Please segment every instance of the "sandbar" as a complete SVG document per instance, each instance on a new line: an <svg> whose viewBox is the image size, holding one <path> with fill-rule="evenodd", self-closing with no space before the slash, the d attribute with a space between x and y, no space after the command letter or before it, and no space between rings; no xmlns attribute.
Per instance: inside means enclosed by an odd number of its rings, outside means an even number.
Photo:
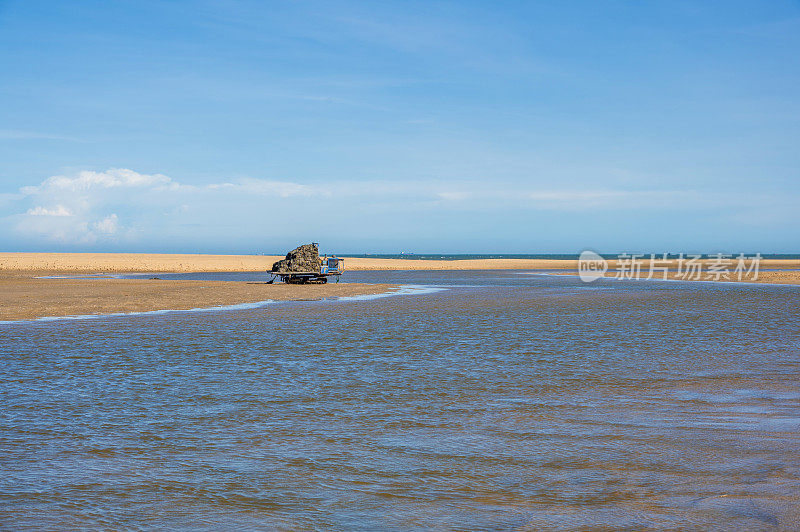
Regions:
<svg viewBox="0 0 800 532"><path fill-rule="evenodd" d="M81 315L98 315L165 310L180 310L259 302L263 301L316 300L327 298L379 294L391 291L396 285L381 284L331 283L323 285L305 285L267 284L260 282L174 280L162 280L145 278L129 279L44 279L36 277L43 274L63 274L68 272L31 271L27 272L0 272L0 321L26 320L44 317L57 317Z"/></svg>

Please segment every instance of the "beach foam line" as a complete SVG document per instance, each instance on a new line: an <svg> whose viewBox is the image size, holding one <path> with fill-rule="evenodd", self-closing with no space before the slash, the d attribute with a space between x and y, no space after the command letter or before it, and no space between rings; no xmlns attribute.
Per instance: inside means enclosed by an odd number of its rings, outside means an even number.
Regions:
<svg viewBox="0 0 800 532"><path fill-rule="evenodd" d="M542 276L569 276L574 274L554 273L545 272L531 271L515 271L509 273L517 275ZM573 275L578 275L577 273Z"/></svg>
<svg viewBox="0 0 800 532"><path fill-rule="evenodd" d="M449 287L429 285L400 285L398 289L396 290L379 294L375 294L351 296L344 296L333 298L330 300L345 301L363 301L395 296L402 295L419 295L433 293L447 290Z"/></svg>
<svg viewBox="0 0 800 532"><path fill-rule="evenodd" d="M265 300L257 302L216 306L210 307L186 309L165 309L149 311L126 312L103 314L73 315L69 316L43 317L31 319L0 321L0 325L32 322L45 322L95 319L113 317L137 316L144 315L158 315L174 313L209 312L217 311L246 310L260 308L276 302L273 300Z"/></svg>
<svg viewBox="0 0 800 532"><path fill-rule="evenodd" d="M92 279L90 280L101 279L117 279L136 278L157 275L164 275L165 273L154 272L146 273L140 273L134 272L129 274L121 273L103 273L87 274L65 275L58 275L36 276L35 279L54 279L77 280Z"/></svg>
<svg viewBox="0 0 800 532"><path fill-rule="evenodd" d="M86 274L84 275L76 275L72 276L60 275L38 276L34 277L36 279L77 279L75 280L84 279L90 279L107 278L111 279L112 277L102 274Z"/></svg>

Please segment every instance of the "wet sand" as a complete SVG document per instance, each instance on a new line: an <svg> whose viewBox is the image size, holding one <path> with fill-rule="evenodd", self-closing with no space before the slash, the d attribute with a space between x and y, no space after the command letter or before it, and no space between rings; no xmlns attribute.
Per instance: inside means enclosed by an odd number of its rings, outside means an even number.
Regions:
<svg viewBox="0 0 800 532"><path fill-rule="evenodd" d="M56 275L64 272L26 271L28 272L0 272L0 321L18 320L79 315L96 315L163 310L179 310L258 302L269 300L315 300L324 298L385 293L395 287L387 284L359 284L293 285L227 281L206 281L131 279L37 279L41 275Z"/></svg>

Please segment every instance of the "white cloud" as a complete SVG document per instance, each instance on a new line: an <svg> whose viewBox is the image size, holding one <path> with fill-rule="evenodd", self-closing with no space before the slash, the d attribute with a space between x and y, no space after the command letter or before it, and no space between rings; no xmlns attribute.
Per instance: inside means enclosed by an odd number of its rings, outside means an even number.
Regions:
<svg viewBox="0 0 800 532"><path fill-rule="evenodd" d="M112 168L105 171L81 171L74 174L53 176L34 186L22 187L16 195L9 194L9 206L31 204L25 211L7 217L17 232L28 237L37 236L55 242L100 243L107 240L117 241L140 234L137 226L156 226L160 223L163 230L170 231L170 224L185 222L195 226L214 223L213 219L226 209L231 210L237 215L244 214L236 205L247 202L251 210L256 199L280 201L295 197L311 197L331 194L329 188L282 181L245 178L208 184L200 186L183 184L163 174L145 174L122 168ZM126 225L121 222L124 217Z"/></svg>
<svg viewBox="0 0 800 532"><path fill-rule="evenodd" d="M62 205L58 205L51 209L40 206L30 209L26 213L27 215L34 216L51 216L62 217L73 216L73 213L68 209Z"/></svg>
<svg viewBox="0 0 800 532"><path fill-rule="evenodd" d="M437 193L437 196L442 199L448 201L460 201L468 199L471 195L467 192L461 191L448 191L446 192L441 192Z"/></svg>
<svg viewBox="0 0 800 532"><path fill-rule="evenodd" d="M700 195L690 190L639 190L589 189L587 190L543 190L524 193L522 197L528 200L537 208L547 210L582 211L609 209L640 210L645 209L683 208L688 206L707 205L710 199L707 195ZM711 201L720 201L719 197Z"/></svg>
<svg viewBox="0 0 800 532"><path fill-rule="evenodd" d="M601 190L575 191L573 190L551 190L547 191L541 191L533 192L528 195L529 198L536 201L571 202L578 202L619 199L630 194L630 192Z"/></svg>
<svg viewBox="0 0 800 532"><path fill-rule="evenodd" d="M10 218L14 232L27 238L43 237L48 241L70 244L90 244L96 242L97 236L89 227L88 223L76 217L61 217L33 215L17 215Z"/></svg>
<svg viewBox="0 0 800 532"><path fill-rule="evenodd" d="M235 182L227 182L207 185L205 188L209 190L218 190L237 191L267 196L291 197L292 196L307 196L324 193L328 192L321 187L315 187L289 182L244 178L246 179L240 179Z"/></svg>
<svg viewBox="0 0 800 532"><path fill-rule="evenodd" d="M107 216L98 222L92 224L92 228L98 233L105 235L112 235L116 233L118 228L118 218L116 214L112 214Z"/></svg>
<svg viewBox="0 0 800 532"><path fill-rule="evenodd" d="M39 185L34 187L22 187L21 192L28 195L42 194L48 192L84 192L93 189L104 189L126 187L126 188L162 186L166 186L173 182L170 178L161 174L141 174L131 170L125 169L112 168L104 172L82 171L75 176L71 177L61 175L50 177Z"/></svg>

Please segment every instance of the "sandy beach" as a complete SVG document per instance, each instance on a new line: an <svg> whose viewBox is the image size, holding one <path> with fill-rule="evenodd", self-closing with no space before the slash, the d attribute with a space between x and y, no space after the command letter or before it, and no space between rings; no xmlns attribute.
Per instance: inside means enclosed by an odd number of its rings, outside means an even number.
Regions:
<svg viewBox="0 0 800 532"><path fill-rule="evenodd" d="M247 272L268 270L279 256L236 255L44 253L0 253L0 320L28 319L42 317L148 311L153 310L203 308L268 300L295 300L381 293L391 289L392 285L336 284L308 286L238 282L156 280L147 278L137 279L41 279L42 276L85 274L182 272ZM565 275L577 275L577 260L511 259L435 260L364 258L346 258L346 270L497 270L508 269L531 270L558 270ZM800 260L762 260L757 283L800 284ZM606 276L613 277L617 261L610 261L610 269ZM730 277L721 281L736 281L735 275ZM669 278L676 278L675 272L670 272ZM704 274L699 280L708 280ZM646 273L646 261L642 271Z"/></svg>
<svg viewBox="0 0 800 532"><path fill-rule="evenodd" d="M246 272L268 270L274 262L284 257L275 255L224 255L190 254L78 253L6 253L0 253L0 271L55 271L96 273L145 272ZM577 269L577 260L485 259L467 260L426 260L371 258L345 258L346 270L474 270L497 269Z"/></svg>
<svg viewBox="0 0 800 532"><path fill-rule="evenodd" d="M194 254L72 253L5 253L0 253L0 271L56 271L90 273L195 272L247 272L268 270L274 262L284 257L273 255L220 255ZM531 270L577 270L578 260L525 259L418 260L414 259L358 258L344 256L346 270L499 270L508 269ZM764 259L761 263L761 269L800 269L800 260ZM608 263L611 270L617 267L617 261L612 260ZM786 274L787 278L794 278L795 272L780 272Z"/></svg>

